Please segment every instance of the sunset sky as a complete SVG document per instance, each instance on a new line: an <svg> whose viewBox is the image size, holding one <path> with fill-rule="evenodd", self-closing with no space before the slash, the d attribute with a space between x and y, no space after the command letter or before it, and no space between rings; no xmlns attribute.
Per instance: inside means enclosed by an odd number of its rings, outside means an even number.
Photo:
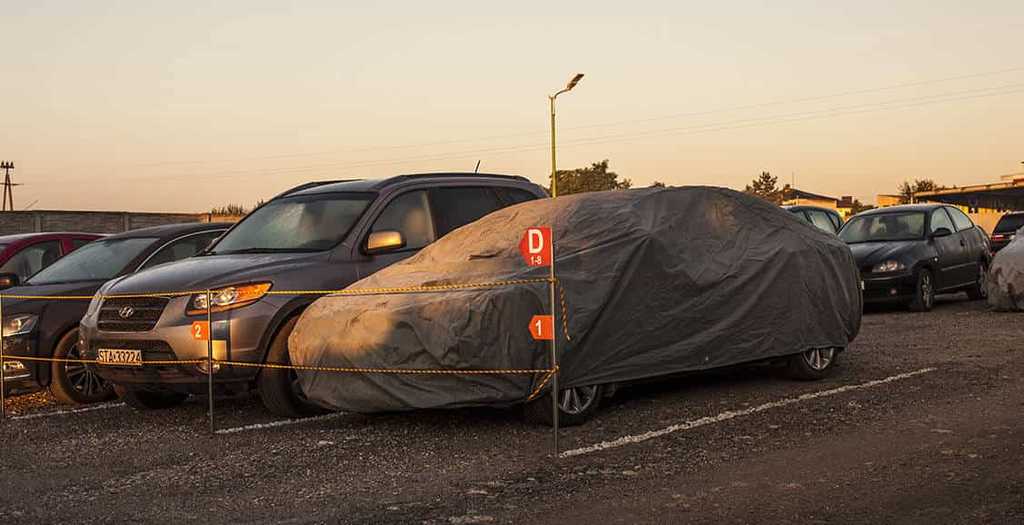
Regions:
<svg viewBox="0 0 1024 525"><path fill-rule="evenodd" d="M641 186L658 179L670 184L711 184L741 188L764 169L813 193L856 196L869 203L905 179L928 177L947 185L982 183L1021 169L1024 145L1024 1L991 1L533 2L370 2L306 1L140 2L7 0L0 5L0 159L16 162L17 208L204 212L214 205L251 203L308 180L383 176L424 171L471 171L479 159L481 171L520 174L544 184L549 170L547 96L578 71L587 75L574 92L559 98L559 167L571 168L608 158L613 169Z"/></svg>

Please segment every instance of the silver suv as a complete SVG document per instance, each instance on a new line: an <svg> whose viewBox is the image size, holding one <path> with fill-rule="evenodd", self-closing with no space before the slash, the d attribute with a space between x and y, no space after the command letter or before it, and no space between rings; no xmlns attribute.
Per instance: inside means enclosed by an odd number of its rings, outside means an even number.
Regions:
<svg viewBox="0 0 1024 525"><path fill-rule="evenodd" d="M94 371L113 385L124 402L138 409L164 408L181 403L189 393L206 393L206 364L142 366L148 361L206 359L208 350L205 338L193 333L207 317L207 308L212 308L212 325L205 334L214 338L216 360L288 363L287 339L298 316L317 296L267 294L271 290L338 290L382 268L406 258L447 233L502 207L547 196L542 188L521 177L478 174L429 174L399 176L381 180L338 181L303 185L278 196L252 212L200 255L110 281L99 290L81 323L80 344L84 357L97 360ZM295 374L287 370L224 366L213 364L217 394L233 394L255 389L270 412L291 417L314 414L319 410L304 399L295 382ZM99 297L103 296L213 290L211 306L205 294L171 297Z"/></svg>

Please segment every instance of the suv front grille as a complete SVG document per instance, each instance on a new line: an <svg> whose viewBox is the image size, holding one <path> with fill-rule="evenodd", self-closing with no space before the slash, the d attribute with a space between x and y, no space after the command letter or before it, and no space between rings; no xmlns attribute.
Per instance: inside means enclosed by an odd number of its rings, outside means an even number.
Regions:
<svg viewBox="0 0 1024 525"><path fill-rule="evenodd" d="M98 320L98 328L103 331L126 332L137 332L148 331L154 328L170 299L162 297L144 297L140 298L130 297L121 298L113 297L104 300L100 308Z"/></svg>

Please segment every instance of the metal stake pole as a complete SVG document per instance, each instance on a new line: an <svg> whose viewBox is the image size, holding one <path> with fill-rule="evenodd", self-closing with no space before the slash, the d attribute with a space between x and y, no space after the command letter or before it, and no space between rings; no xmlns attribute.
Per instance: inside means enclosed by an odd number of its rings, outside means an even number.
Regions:
<svg viewBox="0 0 1024 525"><path fill-rule="evenodd" d="M4 357L5 343L3 331L3 294L0 294L0 420L6 419L5 394L6 385Z"/></svg>
<svg viewBox="0 0 1024 525"><path fill-rule="evenodd" d="M209 429L211 434L215 433L214 407L213 358L212 302L212 291L206 290L207 304L207 320L208 324L207 329L208 352L207 361L208 391L208 407Z"/></svg>
<svg viewBox="0 0 1024 525"><path fill-rule="evenodd" d="M559 446L558 442L559 432L559 416L558 403L559 391L558 378L559 374L558 367L558 361L556 345L558 329L557 328L556 288L555 271L554 231L552 229L551 238L551 259L550 263L549 300L552 322L551 355L552 377L552 413L554 458L557 459L559 455Z"/></svg>

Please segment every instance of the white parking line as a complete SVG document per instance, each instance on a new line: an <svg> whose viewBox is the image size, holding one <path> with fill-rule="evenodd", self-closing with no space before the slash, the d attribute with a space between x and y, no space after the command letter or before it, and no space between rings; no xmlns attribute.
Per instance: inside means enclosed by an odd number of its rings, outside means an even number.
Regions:
<svg viewBox="0 0 1024 525"><path fill-rule="evenodd" d="M679 431L689 430L703 426L753 414L772 409L786 406L800 402L840 394L846 392L868 388L905 379L937 370L935 367L921 369L863 383L838 387L833 389L815 392L770 402L757 406L741 410L730 410L714 416L708 416L674 425L662 429L624 437L562 452L559 457L571 457L605 450L638 443Z"/></svg>
<svg viewBox="0 0 1024 525"><path fill-rule="evenodd" d="M237 427L216 430L216 434L227 434L253 430L257 430L277 427L310 422L322 421L336 418L347 414L343 412L339 412L320 416L311 417L296 419L280 420L266 423L254 424Z"/></svg>
<svg viewBox="0 0 1024 525"><path fill-rule="evenodd" d="M120 402L111 402L73 409L60 410L49 412L20 415L10 417L11 420L22 420L42 418L55 416L70 415L125 406L125 404Z"/></svg>

